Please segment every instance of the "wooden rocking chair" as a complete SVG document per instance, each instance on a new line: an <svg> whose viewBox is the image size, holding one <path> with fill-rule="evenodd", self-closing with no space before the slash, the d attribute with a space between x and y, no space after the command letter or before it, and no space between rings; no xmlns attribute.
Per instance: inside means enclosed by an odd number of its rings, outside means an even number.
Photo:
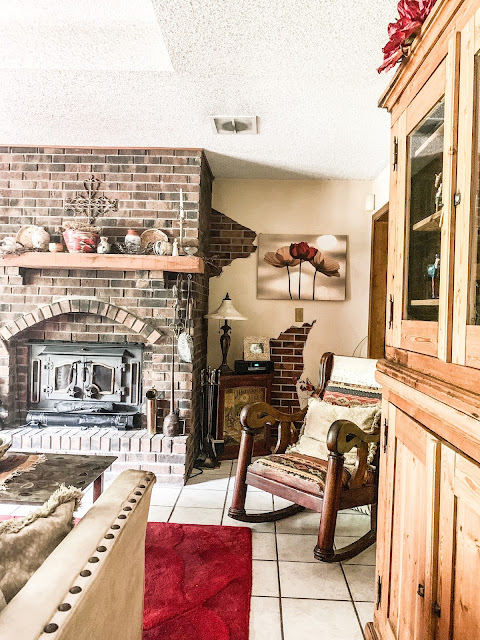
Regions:
<svg viewBox="0 0 480 640"><path fill-rule="evenodd" d="M326 440L329 461L307 455L284 453L297 432L294 424L304 420L308 409L289 414L282 413L265 402L245 406L241 413L242 433L233 499L228 513L231 518L252 523L279 520L298 513L307 508L321 513L317 545L314 549L314 558L324 562L339 562L352 558L375 542L378 483L378 449L368 465L369 445L379 441L379 428L375 427L374 432L368 434L351 421L344 419L337 420L330 426ZM375 361L356 358L336 357L328 352L322 356L320 367L320 396L327 400L326 389L333 398L332 404L342 405L352 400L352 387L360 405L378 403L381 391L374 379ZM339 550L334 550L334 536L338 510L364 505L371 505L371 530L353 543ZM282 509L262 513L246 513L245 503L248 486L253 486L295 503ZM268 425L278 427L278 440L272 455L251 463L254 436ZM344 469L344 456L354 447L358 448L354 469ZM349 361L353 372L349 381Z"/></svg>

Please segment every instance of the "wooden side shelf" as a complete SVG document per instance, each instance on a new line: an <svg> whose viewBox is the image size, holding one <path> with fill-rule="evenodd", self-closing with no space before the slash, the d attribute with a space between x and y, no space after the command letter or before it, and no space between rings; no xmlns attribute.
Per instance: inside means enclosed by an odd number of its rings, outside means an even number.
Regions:
<svg viewBox="0 0 480 640"><path fill-rule="evenodd" d="M99 254L69 253L26 252L20 255L12 255L0 259L0 267L21 267L31 269L75 269L117 271L132 271L141 270L164 271L188 273L204 273L204 263L201 258L193 256L157 256L153 255Z"/></svg>

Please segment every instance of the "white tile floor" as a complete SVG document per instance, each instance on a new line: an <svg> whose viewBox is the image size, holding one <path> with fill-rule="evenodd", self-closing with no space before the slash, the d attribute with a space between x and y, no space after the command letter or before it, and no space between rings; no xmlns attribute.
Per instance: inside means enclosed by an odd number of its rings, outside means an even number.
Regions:
<svg viewBox="0 0 480 640"><path fill-rule="evenodd" d="M154 486L149 515L149 521L226 525L224 526L250 526L253 534L253 584L250 621L250 640L323 640L363 640L364 625L373 618L375 548L372 547L350 561L341 564L327 565L314 560L313 553L320 516L314 512L306 511L276 523L243 523L230 519L227 514L233 491L236 462L223 462L219 469L205 470L201 475L191 478L184 488L166 488ZM342 547L369 530L369 517L353 511L345 511L338 515L336 544ZM258 511L267 511L273 508L272 496L250 488L246 507ZM0 514L22 515L32 508L0 505ZM80 514L86 512L91 504L93 492L91 488L85 494ZM286 505L284 500L274 498L275 509Z"/></svg>
<svg viewBox="0 0 480 640"><path fill-rule="evenodd" d="M253 583L251 607L250 640L327 640L362 640L364 626L373 616L375 548L371 547L357 557L343 564L327 565L314 560L313 553L319 522L319 514L308 511L276 523L243 523L230 519L227 514L233 493L236 463L223 462L219 469L205 470L201 475L191 478L183 489L153 488L149 520L209 524L222 524L228 526L250 526L253 534ZM339 513L336 543L342 547L369 530L369 517L352 511ZM257 511L267 511L285 506L286 502L255 489L249 489L247 496L247 508Z"/></svg>

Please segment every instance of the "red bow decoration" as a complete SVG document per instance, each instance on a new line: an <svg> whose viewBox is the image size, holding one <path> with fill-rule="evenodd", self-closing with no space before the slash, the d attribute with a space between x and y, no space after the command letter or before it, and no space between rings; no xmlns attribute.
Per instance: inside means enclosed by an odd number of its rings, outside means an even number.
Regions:
<svg viewBox="0 0 480 640"><path fill-rule="evenodd" d="M382 64L377 70L378 72L387 71L393 68L397 62L404 55L403 48L408 39L417 33L431 11L434 5L436 0L400 0L397 6L400 18L395 22L388 25L388 30L389 40L382 50L384 55L384 60Z"/></svg>

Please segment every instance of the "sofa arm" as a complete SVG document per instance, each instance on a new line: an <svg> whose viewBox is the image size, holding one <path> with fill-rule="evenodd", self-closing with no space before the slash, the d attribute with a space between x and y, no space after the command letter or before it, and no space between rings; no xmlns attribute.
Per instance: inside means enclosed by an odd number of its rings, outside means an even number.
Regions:
<svg viewBox="0 0 480 640"><path fill-rule="evenodd" d="M17 640L34 640L48 636L43 631L51 632L54 640L142 640L145 548L145 535L151 491L154 483L154 474L130 469L123 472L100 497L81 520L59 545L0 614L0 638L11 638Z"/></svg>

